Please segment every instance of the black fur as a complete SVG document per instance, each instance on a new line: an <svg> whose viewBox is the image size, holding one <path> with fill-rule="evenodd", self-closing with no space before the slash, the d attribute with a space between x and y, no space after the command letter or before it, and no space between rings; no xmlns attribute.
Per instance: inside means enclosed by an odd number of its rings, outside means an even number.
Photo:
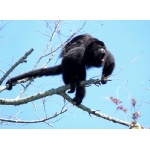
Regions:
<svg viewBox="0 0 150 150"><path fill-rule="evenodd" d="M90 68L91 67L103 67L102 74L102 79L101 83L106 85L106 80L109 75L111 75L114 69L115 65L115 61L113 56L107 49L104 43L95 38L88 34L84 34L78 36L74 38L68 43L65 46L62 51L60 55L61 58L62 56L62 62L60 65L44 69L40 69L28 72L10 79L5 83L9 85L8 90L12 90L12 83L25 78L38 77L44 76L57 75L62 74L64 83L66 84L70 84L71 88L70 87L69 93L72 93L76 91L75 98L73 99L76 105L80 105L84 97L86 92L85 87L81 86L80 87L80 82L86 80L86 69Z"/></svg>

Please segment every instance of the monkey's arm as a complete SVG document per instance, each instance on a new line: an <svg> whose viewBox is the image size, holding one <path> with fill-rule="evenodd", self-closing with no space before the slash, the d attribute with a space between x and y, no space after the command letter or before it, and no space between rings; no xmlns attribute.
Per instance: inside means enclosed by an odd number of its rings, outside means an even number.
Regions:
<svg viewBox="0 0 150 150"><path fill-rule="evenodd" d="M6 89L11 90L13 85L12 83L14 83L18 81L18 80L22 80L22 79L35 77L48 76L58 75L62 73L62 69L61 65L57 65L59 66L50 67L50 68L39 69L31 71L28 72L17 76L10 79L5 83L9 85L10 86Z"/></svg>
<svg viewBox="0 0 150 150"><path fill-rule="evenodd" d="M101 83L104 84L108 83L107 82L106 80L109 75L111 75L115 67L115 60L112 54L108 51L107 57L103 68L102 75L101 79L102 79Z"/></svg>

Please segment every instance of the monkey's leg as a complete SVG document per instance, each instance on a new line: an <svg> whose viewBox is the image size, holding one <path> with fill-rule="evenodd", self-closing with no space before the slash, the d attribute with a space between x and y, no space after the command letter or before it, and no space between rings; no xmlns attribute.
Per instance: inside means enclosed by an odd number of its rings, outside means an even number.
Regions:
<svg viewBox="0 0 150 150"><path fill-rule="evenodd" d="M73 98L75 105L80 105L81 104L84 97L85 97L86 91L85 87L78 86L76 89L76 94L74 98Z"/></svg>

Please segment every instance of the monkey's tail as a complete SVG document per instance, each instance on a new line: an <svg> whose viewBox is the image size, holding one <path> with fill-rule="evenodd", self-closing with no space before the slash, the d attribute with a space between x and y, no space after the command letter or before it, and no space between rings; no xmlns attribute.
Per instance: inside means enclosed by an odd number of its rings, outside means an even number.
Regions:
<svg viewBox="0 0 150 150"><path fill-rule="evenodd" d="M57 65L57 66L41 69L39 69L31 71L28 72L12 78L7 81L6 84L7 84L10 86L6 89L11 90L13 85L11 84L17 82L18 80L22 80L22 79L35 77L48 76L52 76L62 74L62 69L61 65Z"/></svg>

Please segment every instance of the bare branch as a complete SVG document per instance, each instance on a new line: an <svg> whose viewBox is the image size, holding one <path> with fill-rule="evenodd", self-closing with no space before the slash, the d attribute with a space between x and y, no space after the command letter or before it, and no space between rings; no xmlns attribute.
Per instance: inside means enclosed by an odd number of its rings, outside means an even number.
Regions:
<svg viewBox="0 0 150 150"><path fill-rule="evenodd" d="M57 32L61 22L61 20L58 20L55 25L54 29L51 36L50 37L49 42L48 42L46 50L45 49L42 55L38 60L35 65L34 68L36 68L38 63L40 62L42 58L54 53L56 50L51 51L49 54L46 54L46 52L48 49L49 45L52 41L56 33Z"/></svg>
<svg viewBox="0 0 150 150"><path fill-rule="evenodd" d="M67 86L63 86L56 89L52 89L44 92L41 92L37 94L24 98L20 99L0 99L0 104L3 105L19 105L27 103L41 98L55 94L57 94L63 97L68 101L74 105L74 101L72 101L72 99L64 92L70 88L70 87L68 84ZM127 122L114 118L115 117L111 117L105 114L103 114L95 110L93 110L81 104L78 106L77 107L81 109L82 109L82 110L101 118L111 121L115 123L118 123L126 126L130 126L130 124L131 123ZM87 85L96 84L100 82L102 80L96 79L97 80L93 79L89 79L91 80L81 82L82 87L83 86ZM37 122L43 122L43 120L37 121L32 121L32 123ZM25 123L24 120L23 122ZM108 81L110 81L109 79ZM46 121L45 119L44 121Z"/></svg>
<svg viewBox="0 0 150 150"><path fill-rule="evenodd" d="M123 121L124 120L117 119L113 117L111 117L105 114L98 112L100 111L92 110L92 109L85 106L81 104L78 106L76 106L84 111L89 112L87 113L92 114L98 117L111 121L115 123L117 123L130 127L131 125L131 123ZM65 99L73 104L73 102L71 98L64 92L65 93L61 93L61 97L62 95Z"/></svg>
<svg viewBox="0 0 150 150"><path fill-rule="evenodd" d="M45 122L51 119L55 118L60 115L66 112L67 110L67 108L62 110L58 113L57 112L52 116L37 120L31 120L33 121L27 120L23 120L19 119L15 120L11 119L0 118L0 121L4 122L17 123L36 123Z"/></svg>
<svg viewBox="0 0 150 150"><path fill-rule="evenodd" d="M1 79L0 82L0 86L2 83L11 72L21 63L25 62L25 59L33 52L33 48L31 49L27 52L26 51L25 55L16 62L4 75Z"/></svg>
<svg viewBox="0 0 150 150"><path fill-rule="evenodd" d="M48 53L46 53L49 48L49 45L52 41L55 35L58 31L61 21L62 20L57 20L59 21L56 21L54 29L51 36L50 37L48 45L47 43L47 47L43 52L43 53L37 61L33 68L34 70L43 58L49 55L52 55L51 58L49 58L47 62L42 66L42 68L46 68L47 65L53 57L56 50L51 50L51 52L47 54ZM23 91L22 91L18 97L22 97L21 96L26 90L30 85L33 80L28 79L30 80L26 86L25 86ZM27 81L26 79L25 82ZM0 91L2 90L1 88Z"/></svg>
<svg viewBox="0 0 150 150"><path fill-rule="evenodd" d="M48 91L44 91L31 96L25 98L11 99L5 99L1 98L0 100L0 104L3 105L18 105L25 104L32 101L42 98L56 94L60 94L59 95L64 92L70 88L70 85L65 85L67 86L62 86L58 88L49 90ZM88 86L92 84L99 84L101 80L97 79L89 79L91 80L83 81L81 82L81 86L85 86L86 85ZM106 81L110 81L112 80L108 80ZM6 89L7 84L5 87Z"/></svg>
<svg viewBox="0 0 150 150"><path fill-rule="evenodd" d="M144 52L143 52L136 57L123 67L116 73L115 73L110 76L114 76L118 74L123 70L126 68L135 61L142 56Z"/></svg>
<svg viewBox="0 0 150 150"><path fill-rule="evenodd" d="M2 31L7 24L11 22L12 21L9 21L4 24L5 25L0 26L0 31Z"/></svg>

